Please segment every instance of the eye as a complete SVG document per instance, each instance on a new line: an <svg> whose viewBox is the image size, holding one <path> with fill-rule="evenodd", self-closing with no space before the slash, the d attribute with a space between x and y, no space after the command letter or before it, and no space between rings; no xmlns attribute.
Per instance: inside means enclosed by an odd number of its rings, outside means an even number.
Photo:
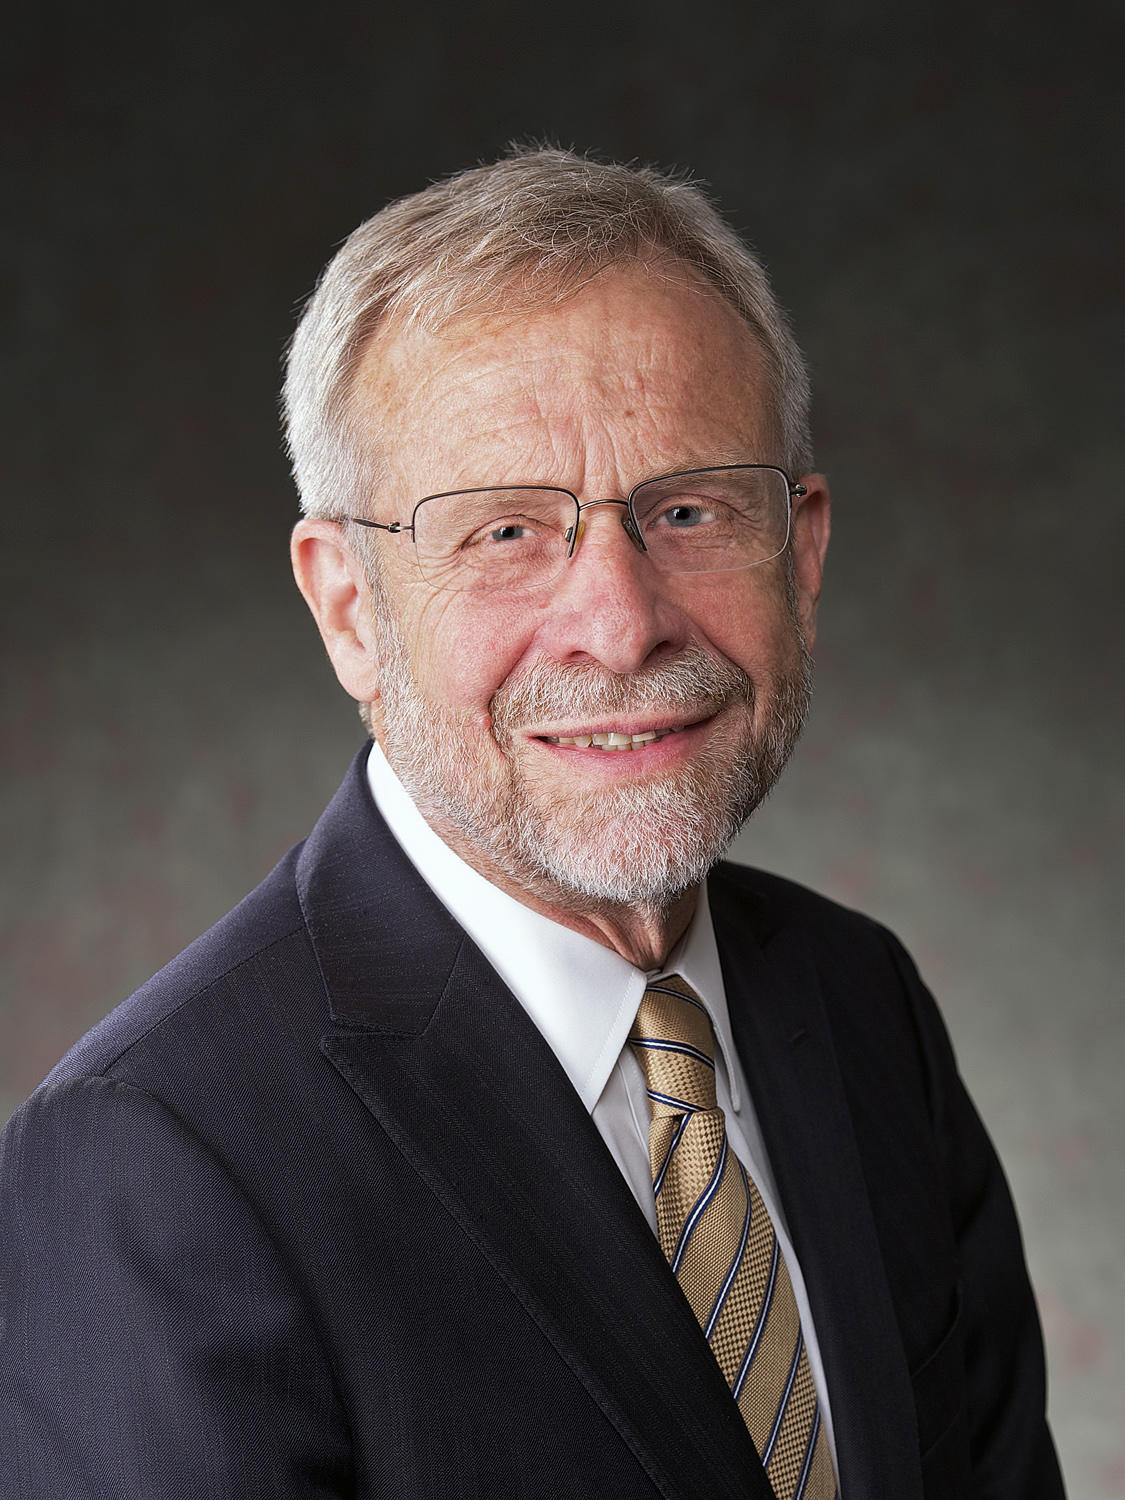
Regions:
<svg viewBox="0 0 1125 1500"><path fill-rule="evenodd" d="M688 529L712 522L716 519L713 510L700 504L680 502L669 506L653 519L655 524L662 524L679 529Z"/></svg>
<svg viewBox="0 0 1125 1500"><path fill-rule="evenodd" d="M480 540L485 543L500 543L520 541L526 539L532 534L530 528L524 523L512 521L497 526L488 531Z"/></svg>
<svg viewBox="0 0 1125 1500"><path fill-rule="evenodd" d="M481 550L486 551L523 549L533 545L542 545L545 537L549 534L549 528L535 517L524 515L491 516L465 535L457 544L459 550Z"/></svg>

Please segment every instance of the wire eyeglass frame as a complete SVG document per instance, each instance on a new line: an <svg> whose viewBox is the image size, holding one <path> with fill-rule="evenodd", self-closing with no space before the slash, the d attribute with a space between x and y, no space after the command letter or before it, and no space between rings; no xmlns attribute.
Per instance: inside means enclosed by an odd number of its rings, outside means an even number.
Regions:
<svg viewBox="0 0 1125 1500"><path fill-rule="evenodd" d="M573 556L582 533L582 513L590 509L610 504L623 506L628 513L621 518L626 533L639 551L649 553L634 503L639 493L655 485L706 474L746 472L774 472L782 477L786 490L785 534L776 550L766 556L720 568L666 570L681 573L739 571L773 560L784 552L791 534L793 502L804 498L808 492L806 486L791 479L786 470L771 464L726 464L681 470L647 479L634 486L625 498L606 497L581 503L575 494L561 486L520 484L481 486L438 492L423 497L414 504L409 524L398 520L383 523L356 516L343 518L358 525L396 535L409 532L417 544L416 529L419 510L427 503L456 497L496 493L534 492L564 496L574 502L574 522L563 533L567 545L556 572L537 581L536 587L554 580ZM434 583L416 552L419 569L423 577L435 587L458 591L459 585Z"/></svg>

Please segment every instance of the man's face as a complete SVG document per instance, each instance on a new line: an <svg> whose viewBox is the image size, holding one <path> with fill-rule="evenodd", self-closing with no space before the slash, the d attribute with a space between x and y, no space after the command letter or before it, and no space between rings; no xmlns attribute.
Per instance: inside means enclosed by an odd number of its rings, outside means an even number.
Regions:
<svg viewBox="0 0 1125 1500"><path fill-rule="evenodd" d="M374 609L381 671L373 721L387 757L435 830L495 884L572 910L603 902L659 906L702 878L772 782L798 733L807 695L807 651L826 530L814 513L826 499L815 487L809 512L796 516L793 556L728 573L664 575L628 540L618 505L591 509L575 555L552 585L518 597L435 590L420 577L409 535L374 534L381 582ZM570 488L582 501L623 496L641 479L681 469L777 459L755 341L734 313L681 272L673 280L637 271L609 272L557 307L518 318L464 322L437 335L413 329L380 341L364 362L356 401L370 407L387 467L369 514L382 521L404 520L421 496L459 488L540 483ZM631 750L567 743L606 733L630 736Z"/></svg>

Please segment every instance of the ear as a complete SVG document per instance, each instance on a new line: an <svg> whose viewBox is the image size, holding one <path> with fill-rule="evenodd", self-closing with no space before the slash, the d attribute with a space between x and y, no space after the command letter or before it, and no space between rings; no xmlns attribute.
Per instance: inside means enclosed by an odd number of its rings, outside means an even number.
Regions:
<svg viewBox="0 0 1125 1500"><path fill-rule="evenodd" d="M345 528L338 523L305 517L293 529L290 551L295 580L315 619L328 654L342 687L359 702L372 702L379 697L378 654L370 591L362 561L349 544Z"/></svg>
<svg viewBox="0 0 1125 1500"><path fill-rule="evenodd" d="M811 650L815 639L818 601L820 593L824 562L830 534L830 499L827 481L821 473L802 476L800 482L808 493L793 502L792 533L791 541L798 612L807 647Z"/></svg>

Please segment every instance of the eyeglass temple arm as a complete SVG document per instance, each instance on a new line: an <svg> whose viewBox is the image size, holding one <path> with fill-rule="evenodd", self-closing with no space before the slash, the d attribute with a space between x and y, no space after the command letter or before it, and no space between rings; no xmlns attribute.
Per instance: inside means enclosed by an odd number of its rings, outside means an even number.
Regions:
<svg viewBox="0 0 1125 1500"><path fill-rule="evenodd" d="M413 526L404 524L397 521L388 524L375 522L367 519L351 516L346 518L355 524L374 529L382 529L394 534L404 531L413 531Z"/></svg>

